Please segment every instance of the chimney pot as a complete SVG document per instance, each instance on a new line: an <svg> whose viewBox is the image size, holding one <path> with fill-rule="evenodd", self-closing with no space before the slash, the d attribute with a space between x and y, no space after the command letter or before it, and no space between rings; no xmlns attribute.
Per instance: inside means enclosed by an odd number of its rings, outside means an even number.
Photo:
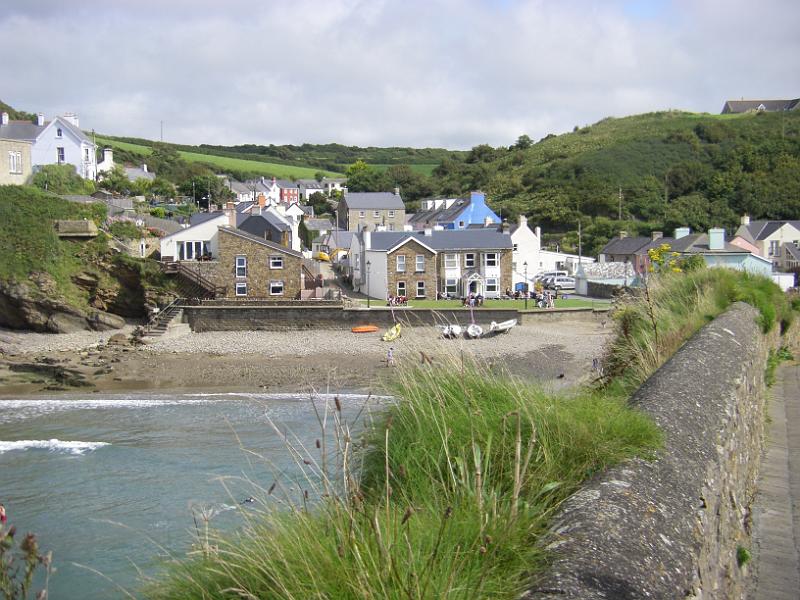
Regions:
<svg viewBox="0 0 800 600"><path fill-rule="evenodd" d="M628 234L627 231L622 230L622 231L619 232L619 239L623 239L627 238Z"/></svg>
<svg viewBox="0 0 800 600"><path fill-rule="evenodd" d="M655 241L663 237L663 232L661 231L653 231L651 234L651 241Z"/></svg>
<svg viewBox="0 0 800 600"><path fill-rule="evenodd" d="M502 223L501 228L502 233L509 233L510 229L510 227L508 221L504 219Z"/></svg>
<svg viewBox="0 0 800 600"><path fill-rule="evenodd" d="M492 219L490 216L486 216L484 219L484 226L487 227L492 224Z"/></svg>
<svg viewBox="0 0 800 600"><path fill-rule="evenodd" d="M750 224L750 217L748 214L744 214L741 218L741 225L742 225L746 226Z"/></svg>
<svg viewBox="0 0 800 600"><path fill-rule="evenodd" d="M708 241L710 250L723 250L725 243L725 230L721 228L711 228L708 232Z"/></svg>
<svg viewBox="0 0 800 600"><path fill-rule="evenodd" d="M41 113L37 113L37 125L39 126L43 126L44 124L44 114L40 112Z"/></svg>
<svg viewBox="0 0 800 600"><path fill-rule="evenodd" d="M432 235L432 229L428 227L424 229L424 236L427 237L431 237Z"/></svg>
<svg viewBox="0 0 800 600"><path fill-rule="evenodd" d="M395 187L394 190L394 194L399 196L400 194L400 189L399 187Z"/></svg>

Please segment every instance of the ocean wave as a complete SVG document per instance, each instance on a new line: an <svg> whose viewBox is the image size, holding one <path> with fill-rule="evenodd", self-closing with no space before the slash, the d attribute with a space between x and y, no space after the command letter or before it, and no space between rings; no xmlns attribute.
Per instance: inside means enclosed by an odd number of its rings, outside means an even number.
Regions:
<svg viewBox="0 0 800 600"><path fill-rule="evenodd" d="M11 451L38 449L44 449L56 453L65 453L79 455L93 451L100 447L110 445L104 442L64 441L57 439L51 439L49 440L28 440L6 441L0 441L0 454Z"/></svg>

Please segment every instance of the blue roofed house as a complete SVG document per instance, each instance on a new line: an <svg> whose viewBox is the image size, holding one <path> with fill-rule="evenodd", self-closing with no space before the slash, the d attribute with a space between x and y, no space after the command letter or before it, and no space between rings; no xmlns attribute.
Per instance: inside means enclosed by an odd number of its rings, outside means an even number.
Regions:
<svg viewBox="0 0 800 600"><path fill-rule="evenodd" d="M425 228L439 226L445 229L466 229L473 225L483 226L500 223L501 219L487 206L485 194L479 191L472 191L468 198L438 198L421 200L421 210L409 217L408 222L414 230L424 230Z"/></svg>

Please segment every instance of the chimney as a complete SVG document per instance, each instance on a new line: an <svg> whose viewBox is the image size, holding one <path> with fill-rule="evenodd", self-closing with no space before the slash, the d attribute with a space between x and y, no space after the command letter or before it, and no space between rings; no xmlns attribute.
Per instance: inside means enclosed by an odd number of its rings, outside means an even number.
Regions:
<svg viewBox="0 0 800 600"><path fill-rule="evenodd" d="M484 227L487 227L491 225L492 223L493 222L491 217L490 216L486 216L484 219Z"/></svg>
<svg viewBox="0 0 800 600"><path fill-rule="evenodd" d="M63 114L62 118L70 123L76 127L79 127L79 120L77 114L70 112Z"/></svg>
<svg viewBox="0 0 800 600"><path fill-rule="evenodd" d="M400 195L400 189L399 187L395 187L394 190L394 194L398 196Z"/></svg>
<svg viewBox="0 0 800 600"><path fill-rule="evenodd" d="M537 226L534 231L535 235L541 240L541 227Z"/></svg>
<svg viewBox="0 0 800 600"><path fill-rule="evenodd" d="M273 175L271 182L272 180L272 184L275 185L276 183L276 179Z"/></svg>
<svg viewBox="0 0 800 600"><path fill-rule="evenodd" d="M261 208L265 207L266 203L266 199L263 193L259 193L257 201L258 202L258 206Z"/></svg>
<svg viewBox="0 0 800 600"><path fill-rule="evenodd" d="M503 234L505 234L509 233L510 229L510 228L509 224L507 220L503 220L501 227L501 230Z"/></svg>
<svg viewBox="0 0 800 600"><path fill-rule="evenodd" d="M674 237L676 240L687 236L690 235L691 231L689 227L682 227L680 228L676 228L674 232Z"/></svg>
<svg viewBox="0 0 800 600"><path fill-rule="evenodd" d="M227 219L227 224L229 227L236 228L236 213L235 204L232 202L227 202L225 205L224 213Z"/></svg>
<svg viewBox="0 0 800 600"><path fill-rule="evenodd" d="M403 226L403 230L404 232L408 232L413 231L413 227L409 224L404 224Z"/></svg>
<svg viewBox="0 0 800 600"><path fill-rule="evenodd" d="M368 228L364 226L362 235L363 237L363 244L365 250L371 250L371 233Z"/></svg>
<svg viewBox="0 0 800 600"><path fill-rule="evenodd" d="M519 227L523 227L527 226L527 218L524 214L520 214L518 218L518 225Z"/></svg>
<svg viewBox="0 0 800 600"><path fill-rule="evenodd" d="M748 214L744 214L741 218L741 225L746 226L750 225L750 217Z"/></svg>
<svg viewBox="0 0 800 600"><path fill-rule="evenodd" d="M37 126L44 126L44 117L43 113L39 112L41 113L37 113Z"/></svg>
<svg viewBox="0 0 800 600"><path fill-rule="evenodd" d="M652 231L651 234L651 241L655 241L661 238L663 238L663 232L661 231Z"/></svg>
<svg viewBox="0 0 800 600"><path fill-rule="evenodd" d="M444 226L440 225L434 225L433 228L434 231L444 231Z"/></svg>
<svg viewBox="0 0 800 600"><path fill-rule="evenodd" d="M8 125L9 121L9 113L7 112L2 112L0 123L0 124L4 125Z"/></svg>
<svg viewBox="0 0 800 600"><path fill-rule="evenodd" d="M433 230L429 227L424 229L424 236L427 237L432 237L432 234Z"/></svg>
<svg viewBox="0 0 800 600"><path fill-rule="evenodd" d="M724 249L725 239L725 230L721 228L713 228L708 230L708 242L710 250L720 250Z"/></svg>
<svg viewBox="0 0 800 600"><path fill-rule="evenodd" d="M623 239L627 238L628 234L627 231L622 230L622 231L619 232L619 239Z"/></svg>
<svg viewBox="0 0 800 600"><path fill-rule="evenodd" d="M113 163L113 149L108 147L103 149L103 162L109 161L107 162L112 163Z"/></svg>

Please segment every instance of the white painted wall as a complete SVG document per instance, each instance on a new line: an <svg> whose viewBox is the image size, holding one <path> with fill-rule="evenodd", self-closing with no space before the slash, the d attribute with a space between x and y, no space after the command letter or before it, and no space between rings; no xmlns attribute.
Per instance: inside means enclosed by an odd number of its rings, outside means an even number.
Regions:
<svg viewBox="0 0 800 600"><path fill-rule="evenodd" d="M95 150L95 146L90 142L83 141L71 131L65 123L61 121L62 117L56 117L42 132L33 144L31 151L32 165L39 166L53 164L58 164L58 147L64 147L64 163L73 165L80 176L86 179L95 179L97 170ZM61 129L62 135L58 136L58 129Z"/></svg>
<svg viewBox="0 0 800 600"><path fill-rule="evenodd" d="M202 241L207 242L213 258L218 258L218 228L227 224L228 220L227 215L223 214L219 216L199 224L184 229L161 239L160 246L161 256L173 256L177 261L178 253L177 243L185 241Z"/></svg>

